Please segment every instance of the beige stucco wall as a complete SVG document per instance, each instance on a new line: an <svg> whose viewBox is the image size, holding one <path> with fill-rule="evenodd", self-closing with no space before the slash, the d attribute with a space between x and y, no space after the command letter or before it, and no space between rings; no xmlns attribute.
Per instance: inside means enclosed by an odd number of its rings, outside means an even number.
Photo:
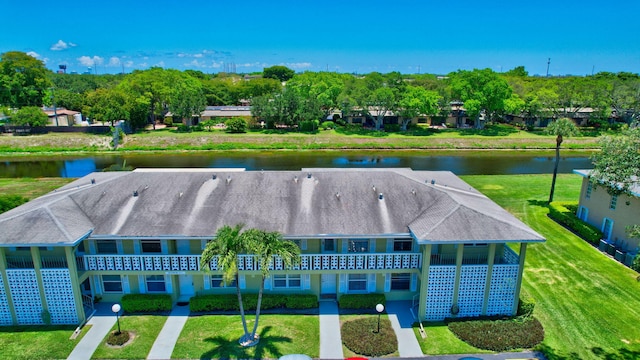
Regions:
<svg viewBox="0 0 640 360"><path fill-rule="evenodd" d="M614 221L610 239L619 244L627 251L632 251L640 245L640 239L632 239L627 236L625 228L630 225L640 224L640 201L637 197L619 194L615 210L609 208L612 196L608 194L604 187L593 187L590 198L586 198L587 189L589 181L587 178L583 178L580 196L579 206L585 207L588 211L587 222L602 230L605 217Z"/></svg>

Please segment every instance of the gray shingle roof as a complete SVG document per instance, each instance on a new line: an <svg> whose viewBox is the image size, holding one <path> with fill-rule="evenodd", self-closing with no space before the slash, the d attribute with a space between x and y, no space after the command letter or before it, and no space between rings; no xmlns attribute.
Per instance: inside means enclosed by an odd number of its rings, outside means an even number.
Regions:
<svg viewBox="0 0 640 360"><path fill-rule="evenodd" d="M409 169L306 169L300 171L233 171L221 169L185 169L165 171L148 169L129 172L93 173L40 198L0 215L0 245L73 243L90 232L92 237L212 237L221 226L243 223L248 227L280 232L289 237L380 237L412 234L419 242L500 242L545 241L541 236L450 172L413 171Z"/></svg>

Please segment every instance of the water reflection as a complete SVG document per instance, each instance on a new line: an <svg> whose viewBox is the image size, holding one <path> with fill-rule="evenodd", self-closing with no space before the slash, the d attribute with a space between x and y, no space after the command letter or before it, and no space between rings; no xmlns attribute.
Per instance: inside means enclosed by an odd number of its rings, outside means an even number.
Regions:
<svg viewBox="0 0 640 360"><path fill-rule="evenodd" d="M203 167L232 168L245 168L249 170L295 170L312 167L352 167L363 168L404 167L416 170L449 170L459 175L474 174L524 174L549 173L553 172L554 156L539 156L516 153L477 154L473 153L458 155L433 155L432 153L404 151L396 152L348 152L328 151L324 152L237 152L185 154L136 154L81 157L62 157L33 159L17 158L0 162L0 177L80 177L94 171L100 171L115 164L121 165L125 164L134 168L164 167L169 168L199 168ZM562 157L559 167L559 173L568 173L577 168L592 168L591 162L587 156Z"/></svg>

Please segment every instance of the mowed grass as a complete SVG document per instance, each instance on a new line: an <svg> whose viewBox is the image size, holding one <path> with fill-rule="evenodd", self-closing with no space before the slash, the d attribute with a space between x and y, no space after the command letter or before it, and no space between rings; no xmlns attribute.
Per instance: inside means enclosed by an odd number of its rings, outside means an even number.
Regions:
<svg viewBox="0 0 640 360"><path fill-rule="evenodd" d="M91 326L85 326L75 340L70 338L77 326L0 326L0 359L62 359L67 358L73 349L87 332Z"/></svg>
<svg viewBox="0 0 640 360"><path fill-rule="evenodd" d="M547 239L547 243L530 245L527 249L523 288L537 302L534 314L545 327L545 340L539 348L544 351L549 359L640 359L640 328L637 323L640 318L640 284L636 279L638 274L604 255L596 249L547 217L548 210L546 206L552 175L514 175L510 176L462 176L463 179L518 217ZM554 200L563 201L578 201L582 178L577 175L566 174L559 175Z"/></svg>
<svg viewBox="0 0 640 360"><path fill-rule="evenodd" d="M125 346L119 347L111 347L106 344L106 337L93 354L91 358L98 359L142 359L146 358L161 329L166 321L167 316L147 315L137 316L133 315L120 316L120 323L121 331L132 331L134 336L133 340ZM117 323L111 330L117 330Z"/></svg>
<svg viewBox="0 0 640 360"><path fill-rule="evenodd" d="M288 354L303 353L317 359L319 355L319 320L317 315L278 315L266 314L260 316L258 332L260 340L257 346L242 349L237 340L243 335L242 325L240 316L232 315L207 315L190 317L183 329L172 354L172 358L187 359L241 358L246 359L278 358L283 355ZM249 331L253 329L253 315L247 315Z"/></svg>
<svg viewBox="0 0 640 360"><path fill-rule="evenodd" d="M473 346L468 344L460 339L448 329L447 325L441 322L424 322L423 325L427 337L423 339L419 332L419 327L414 326L414 332L424 354L429 355L460 354L491 353L490 351L478 349Z"/></svg>
<svg viewBox="0 0 640 360"><path fill-rule="evenodd" d="M54 190L75 180L72 178L0 178L0 194L5 195L17 195L22 196L31 200Z"/></svg>

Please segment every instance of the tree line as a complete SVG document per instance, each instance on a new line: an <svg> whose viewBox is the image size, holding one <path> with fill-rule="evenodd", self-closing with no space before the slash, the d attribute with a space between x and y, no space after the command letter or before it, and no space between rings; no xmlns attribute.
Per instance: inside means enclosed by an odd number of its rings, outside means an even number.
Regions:
<svg viewBox="0 0 640 360"><path fill-rule="evenodd" d="M11 51L0 56L0 103L6 115L24 107L58 106L81 112L89 118L104 122L126 120L132 128L137 129L163 118L169 111L176 118L189 119L203 111L206 105L238 105L251 103L253 115L265 121L268 127L298 125L302 122L330 119L335 112L345 116L361 116L371 119L376 130L383 126L384 117L393 114L399 118L403 130L415 116L446 117L451 111L451 104L462 103L467 116L479 127L480 120L501 121L511 114L527 119L570 117L590 107L589 126L607 126L612 120L630 124L638 120L640 113L640 75L626 72L612 73L603 72L590 76L542 77L529 76L522 65L502 74L489 69L459 70L443 76L431 74L372 73L361 75L327 72L296 72L283 66L266 67L262 73L241 75L228 73L206 74L197 70L182 71L155 67L147 70L135 70L128 74L56 74L47 69L41 61L21 52Z"/></svg>

